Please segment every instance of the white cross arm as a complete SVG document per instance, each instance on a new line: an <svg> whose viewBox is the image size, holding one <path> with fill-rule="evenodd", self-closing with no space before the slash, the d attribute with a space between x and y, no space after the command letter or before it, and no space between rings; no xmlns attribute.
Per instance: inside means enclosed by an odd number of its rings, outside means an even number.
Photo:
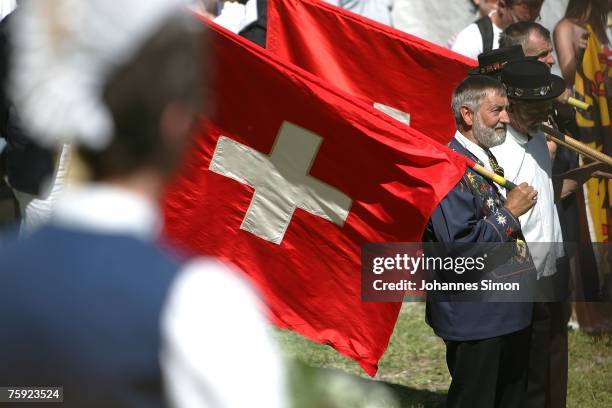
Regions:
<svg viewBox="0 0 612 408"><path fill-rule="evenodd" d="M310 169L316 157L322 138L314 133L288 122L283 122L270 155L266 155L224 136L219 138L209 169L214 172L232 179L254 188L255 192L240 228L276 244L280 244L289 225L296 207L332 222L337 225L343 226L352 205L351 198L337 189L309 175Z"/></svg>
<svg viewBox="0 0 612 408"><path fill-rule="evenodd" d="M374 108L398 121L410 126L411 117L409 113L404 112L400 110L383 104L376 101L373 105Z"/></svg>

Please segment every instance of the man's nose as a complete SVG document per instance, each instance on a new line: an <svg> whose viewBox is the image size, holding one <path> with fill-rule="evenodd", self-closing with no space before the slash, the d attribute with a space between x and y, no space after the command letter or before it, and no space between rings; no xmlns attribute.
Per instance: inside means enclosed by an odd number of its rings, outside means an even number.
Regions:
<svg viewBox="0 0 612 408"><path fill-rule="evenodd" d="M508 124L510 123L508 111L504 109L501 113L500 116L499 120L501 123Z"/></svg>
<svg viewBox="0 0 612 408"><path fill-rule="evenodd" d="M552 53L553 52L549 53L545 56L539 59L540 61L546 64L550 67L552 68L553 65L555 65L556 61Z"/></svg>

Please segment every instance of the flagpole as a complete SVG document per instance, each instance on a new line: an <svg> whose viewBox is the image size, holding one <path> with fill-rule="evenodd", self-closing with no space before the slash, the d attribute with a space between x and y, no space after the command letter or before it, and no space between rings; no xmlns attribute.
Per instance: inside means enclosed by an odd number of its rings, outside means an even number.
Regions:
<svg viewBox="0 0 612 408"><path fill-rule="evenodd" d="M468 161L468 166L478 173L484 177L489 179L499 185L503 187L508 191L515 189L516 185L502 176L499 175L472 161Z"/></svg>
<svg viewBox="0 0 612 408"><path fill-rule="evenodd" d="M552 140L561 144L593 160L604 163L612 167L612 157L605 154L578 141L549 126L543 124L539 124L537 129L549 135Z"/></svg>

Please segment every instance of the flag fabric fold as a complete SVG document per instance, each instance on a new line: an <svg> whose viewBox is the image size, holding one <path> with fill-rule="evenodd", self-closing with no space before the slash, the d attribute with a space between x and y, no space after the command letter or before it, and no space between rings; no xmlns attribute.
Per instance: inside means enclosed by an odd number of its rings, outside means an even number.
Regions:
<svg viewBox="0 0 612 408"><path fill-rule="evenodd" d="M400 309L401 303L362 302L360 292L360 245L370 242L420 241L425 224L436 205L461 178L465 170L466 160L442 145L388 117L367 104L218 26L201 20L210 27L207 35L216 77L209 92L214 103L213 112L204 119L195 133L195 144L180 175L168 191L165 199L166 233L171 240L199 254L216 256L235 264L250 278L268 309L272 322L318 342L328 344L359 363L368 374L374 375L379 360L386 348Z"/></svg>
<svg viewBox="0 0 612 408"><path fill-rule="evenodd" d="M456 130L450 107L451 94L458 83L467 76L467 71L475 66L475 61L434 44L324 2L316 0L269 0L267 49L280 57L308 71L341 89L387 112L391 110L408 120L410 125L430 137L445 144L449 142Z"/></svg>

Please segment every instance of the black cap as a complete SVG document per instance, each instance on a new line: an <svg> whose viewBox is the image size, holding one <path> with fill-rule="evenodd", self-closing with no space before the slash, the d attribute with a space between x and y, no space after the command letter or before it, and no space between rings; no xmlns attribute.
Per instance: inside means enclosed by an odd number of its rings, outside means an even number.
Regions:
<svg viewBox="0 0 612 408"><path fill-rule="evenodd" d="M521 45L518 45L510 47L492 50L487 52L481 53L478 57L479 66L468 71L468 75L486 75L493 76L499 79L503 65L509 62L525 58L525 56Z"/></svg>
<svg viewBox="0 0 612 408"><path fill-rule="evenodd" d="M506 88L508 98L520 100L545 100L554 99L564 92L565 88L564 80L560 77L551 73L549 67L545 64L537 60L525 58L521 60L510 62L504 65L501 75L501 80Z"/></svg>

